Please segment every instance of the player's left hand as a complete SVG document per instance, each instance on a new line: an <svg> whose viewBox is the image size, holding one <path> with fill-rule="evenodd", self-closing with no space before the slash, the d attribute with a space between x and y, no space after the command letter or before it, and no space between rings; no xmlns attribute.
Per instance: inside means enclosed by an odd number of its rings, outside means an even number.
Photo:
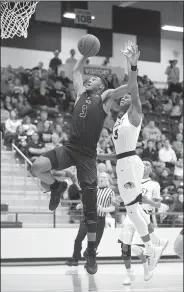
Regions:
<svg viewBox="0 0 184 292"><path fill-rule="evenodd" d="M129 43L125 43L125 50L121 50L122 54L125 56L129 63L133 66L137 66L137 63L140 55L140 51L138 51L138 46L129 41L127 42Z"/></svg>

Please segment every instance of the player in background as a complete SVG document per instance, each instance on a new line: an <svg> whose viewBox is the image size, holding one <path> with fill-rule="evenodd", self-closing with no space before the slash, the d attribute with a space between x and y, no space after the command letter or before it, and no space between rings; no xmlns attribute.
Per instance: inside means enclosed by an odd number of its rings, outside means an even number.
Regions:
<svg viewBox="0 0 184 292"><path fill-rule="evenodd" d="M47 191L50 189L51 195L49 206L49 210L53 211L57 208L60 202L60 199L67 187L66 181L62 182L58 182L54 177L51 170L62 170L74 165L76 166L78 179L82 192L83 211L88 232L87 233L88 242L87 255L87 263L86 268L89 274L94 274L97 272L96 253L95 245L96 239L97 217L97 183L96 154L97 145L103 126L106 117L110 110L115 99L122 97L124 93L130 91L131 87L131 79L128 83L128 85L123 85L115 89L107 89L107 82L102 78L98 76L92 76L84 87L83 82L82 74L85 63L90 56L86 55L81 57L75 65L73 71L73 82L76 95L76 100L72 118L72 123L69 141L65 142L65 146L59 146L36 159L32 165L32 173L42 181L42 183Z"/></svg>
<svg viewBox="0 0 184 292"><path fill-rule="evenodd" d="M109 181L107 173L103 172L99 174L98 181L97 202L97 224L96 243L96 247L97 249L99 245L104 232L105 224L105 218L108 213L113 212L115 211L115 207L114 205L115 199L115 195L111 188L109 188ZM82 243L85 238L87 234L87 230L86 225L83 220L83 218L82 218L76 239L75 240L74 246L74 250L72 258L67 261L65 265L72 266L78 266L78 262L81 258ZM76 205L76 209L79 210L83 208L82 202L81 204ZM86 256L86 252L84 252L84 257Z"/></svg>
<svg viewBox="0 0 184 292"><path fill-rule="evenodd" d="M155 267L162 253L162 248L153 245L150 238L148 227L149 221L145 213L139 205L142 195L141 184L144 172L144 164L138 155L137 157L135 150L141 128L142 120L142 109L139 94L137 80L137 63L139 58L140 52L138 51L138 47L129 42L125 49L122 53L127 59L131 66L131 70L129 76L129 82L132 84L130 94L126 94L121 100L120 104L123 114L120 118L119 116L113 128L113 140L117 157L116 171L119 191L129 217L139 234L145 245L146 252L149 257L150 265L153 269Z"/></svg>
<svg viewBox="0 0 184 292"><path fill-rule="evenodd" d="M146 257L144 245L137 244L133 244L133 242L139 243L139 238L137 242L136 241L136 230L133 224L127 215L126 215L125 219L123 223L120 235L118 241L121 243L122 257L123 258L127 273L127 275L124 281L124 285L130 285L135 279L134 274L131 268L131 251L139 257L143 264L144 270L144 280L146 281L150 280L153 274L151 269L153 268L149 266L149 258ZM142 202L141 207L145 213L145 215L148 219L149 222L148 227L149 232L152 243L157 246L161 246L163 251L165 249L169 241L165 239L159 239L155 233L153 225L150 218L152 213L155 212L155 208L159 208L161 204L160 187L159 183L151 179L150 176L152 172L152 166L149 160L143 161L144 165L144 175L142 181Z"/></svg>
<svg viewBox="0 0 184 292"><path fill-rule="evenodd" d="M174 243L174 250L177 255L183 260L183 228L178 235Z"/></svg>

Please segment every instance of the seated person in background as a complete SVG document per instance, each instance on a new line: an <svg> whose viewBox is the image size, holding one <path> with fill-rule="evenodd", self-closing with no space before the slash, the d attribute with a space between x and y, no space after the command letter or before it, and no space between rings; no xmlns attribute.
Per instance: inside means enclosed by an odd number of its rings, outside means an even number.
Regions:
<svg viewBox="0 0 184 292"><path fill-rule="evenodd" d="M177 119L175 118L179 119L181 117L183 110L183 101L182 99L178 99L180 100L176 103L178 104L173 105L175 106L173 107L170 115L171 117Z"/></svg>
<svg viewBox="0 0 184 292"><path fill-rule="evenodd" d="M162 106L162 110L166 112L167 113L171 113L173 106L173 104L172 99L168 98L166 102L166 104L165 102Z"/></svg>
<svg viewBox="0 0 184 292"><path fill-rule="evenodd" d="M51 136L51 141L50 143L46 143L45 145L46 151L52 150L53 149L58 146L62 146L63 145L59 142L60 140L60 138L58 134L57 133L53 133Z"/></svg>
<svg viewBox="0 0 184 292"><path fill-rule="evenodd" d="M68 138L67 134L63 131L62 125L58 123L59 124L55 124L54 127L53 131L58 134L59 138L59 142L62 144L64 144L67 140L68 142Z"/></svg>
<svg viewBox="0 0 184 292"><path fill-rule="evenodd" d="M26 155L27 153L27 139L28 137L25 130L24 129L23 125L22 124L18 126L17 129L16 133L15 144L19 149L22 153Z"/></svg>
<svg viewBox="0 0 184 292"><path fill-rule="evenodd" d="M47 119L48 121L48 112L47 111L43 111L43 109L40 113L40 118L38 122L37 127L39 133L43 133L44 127L44 123Z"/></svg>
<svg viewBox="0 0 184 292"><path fill-rule="evenodd" d="M176 139L176 135L179 133L183 135L183 122L180 122L177 126L176 130L172 133L172 139L175 140Z"/></svg>
<svg viewBox="0 0 184 292"><path fill-rule="evenodd" d="M172 148L170 144L169 140L167 140L164 142L164 146L159 150L158 156L159 154L159 159L161 162L165 162L167 167L172 167L175 163L177 160L176 154L174 150Z"/></svg>
<svg viewBox="0 0 184 292"><path fill-rule="evenodd" d="M159 140L162 144L162 146L164 146L164 142L168 139L167 138L165 134L163 134L160 136L160 140Z"/></svg>
<svg viewBox="0 0 184 292"><path fill-rule="evenodd" d="M174 176L176 180L181 180L179 181L183 180L183 149L180 157L179 157L175 164L174 171Z"/></svg>
<svg viewBox="0 0 184 292"><path fill-rule="evenodd" d="M47 120L46 120L43 125L43 132L41 133L42 141L46 143L51 142L52 138L53 131L52 126L52 122Z"/></svg>
<svg viewBox="0 0 184 292"><path fill-rule="evenodd" d="M180 156L183 151L183 135L180 133L179 132L176 136L176 142L175 140L172 144L173 149L178 157L179 156Z"/></svg>
<svg viewBox="0 0 184 292"><path fill-rule="evenodd" d="M37 157L46 152L45 151L44 143L40 141L39 134L36 132L34 132L31 137L31 139L28 143L27 147L28 155L29 159L33 162Z"/></svg>
<svg viewBox="0 0 184 292"><path fill-rule="evenodd" d="M33 136L31 135L35 132L37 132L37 128L36 125L35 125L31 123L31 119L28 115L24 117L22 122L23 128L25 131L27 136Z"/></svg>
<svg viewBox="0 0 184 292"><path fill-rule="evenodd" d="M142 158L146 159L146 158L151 160L153 161L157 161L158 157L158 154L154 147L154 144L152 140L148 140L147 143L147 148L143 150L142 154Z"/></svg>
<svg viewBox="0 0 184 292"><path fill-rule="evenodd" d="M5 109L9 111L13 110L13 107L11 101L11 97L7 95L5 98L4 105Z"/></svg>
<svg viewBox="0 0 184 292"><path fill-rule="evenodd" d="M173 178L169 169L167 168L165 168L162 172L160 176L160 181L161 189L164 189L169 186L173 185Z"/></svg>
<svg viewBox="0 0 184 292"><path fill-rule="evenodd" d="M161 133L160 129L157 127L156 126L154 121L152 120L150 121L149 121L148 125L143 128L142 133L143 139L147 141L147 140L151 139L151 140L155 141L160 139Z"/></svg>
<svg viewBox="0 0 184 292"><path fill-rule="evenodd" d="M10 115L9 111L5 109L4 104L4 103L1 99L1 131L4 132L5 127L5 123L8 118L9 120Z"/></svg>
<svg viewBox="0 0 184 292"><path fill-rule="evenodd" d="M17 111L13 110L10 113L10 118L6 120L5 125L5 133L4 142L5 146L11 147L11 144L16 137L16 133L17 127L21 124L21 120L18 119Z"/></svg>

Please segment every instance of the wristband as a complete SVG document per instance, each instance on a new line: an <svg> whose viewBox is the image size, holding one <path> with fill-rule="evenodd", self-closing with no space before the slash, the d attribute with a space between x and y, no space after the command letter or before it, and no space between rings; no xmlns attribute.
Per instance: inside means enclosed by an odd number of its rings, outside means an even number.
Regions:
<svg viewBox="0 0 184 292"><path fill-rule="evenodd" d="M137 66L132 66L131 64L131 71L136 71L137 70Z"/></svg>

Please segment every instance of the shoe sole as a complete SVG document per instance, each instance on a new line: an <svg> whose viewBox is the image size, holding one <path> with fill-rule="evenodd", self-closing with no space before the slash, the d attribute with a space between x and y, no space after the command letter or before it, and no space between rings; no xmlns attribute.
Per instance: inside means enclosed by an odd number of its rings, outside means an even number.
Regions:
<svg viewBox="0 0 184 292"><path fill-rule="evenodd" d="M150 277L146 279L144 277L144 281L146 281L146 282L150 280L153 276L153 275L152 271Z"/></svg>
<svg viewBox="0 0 184 292"><path fill-rule="evenodd" d="M59 205L61 200L61 197L66 190L67 189L67 185L66 187L60 194L60 196L59 201L57 205L54 209L49 206L49 210L51 211L55 211ZM58 194L58 196L59 196L59 195ZM50 203L49 202L49 204L50 204Z"/></svg>
<svg viewBox="0 0 184 292"><path fill-rule="evenodd" d="M162 255L163 251L162 249L160 255L158 258L156 262L154 268L153 266L152 270L149 270L149 272L152 272L156 267Z"/></svg>

